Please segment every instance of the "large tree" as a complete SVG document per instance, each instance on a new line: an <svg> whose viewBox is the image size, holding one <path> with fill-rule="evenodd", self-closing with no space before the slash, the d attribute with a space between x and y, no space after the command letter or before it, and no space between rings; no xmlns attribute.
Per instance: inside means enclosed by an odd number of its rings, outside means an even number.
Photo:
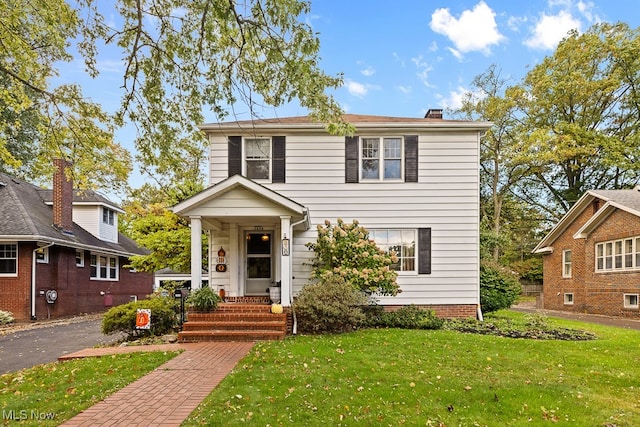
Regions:
<svg viewBox="0 0 640 427"><path fill-rule="evenodd" d="M640 176L640 138L637 131L640 124L640 33L624 24L603 24L594 26L584 33L571 32L559 45L554 54L546 58L526 75L521 85L513 89L511 93L525 116L524 128L526 137L521 160L531 166L533 173L527 185L519 185L520 196L543 209L552 217L561 217L586 190L596 188L624 188L637 183Z"/></svg>
<svg viewBox="0 0 640 427"><path fill-rule="evenodd" d="M142 0L136 1L120 0L110 5L117 14L105 20L97 0L78 0L73 7L63 0L0 0L0 70L1 78L0 105L20 113L34 107L39 114L37 152L44 161L53 156L62 156L74 162L78 182L101 184L123 182L130 168L127 153L112 140L113 126L131 122L137 130L136 157L143 170L158 182L184 181L185 157L191 170L198 170L204 158L205 139L196 126L203 122L206 111L216 120L223 119L243 102L254 114L256 105L278 106L295 99L333 132L345 132L351 129L342 120L340 107L326 91L341 84L341 76L328 76L319 67L319 40L304 18L311 8L308 2L297 0ZM72 85L51 86L60 61L72 61L70 41L84 60L87 72L94 77L98 74L97 57L99 46L117 48L124 66L121 88L122 104L112 119L97 106L84 98L79 87ZM20 157L15 149L8 150L7 128L24 125L19 119L3 116L0 120L0 160L18 169Z"/></svg>
<svg viewBox="0 0 640 427"><path fill-rule="evenodd" d="M506 241L503 231L503 205L510 196L513 189L529 173L530 167L519 158L519 148L522 140L520 116L516 103L506 94L508 79L503 77L500 70L496 65L492 65L486 72L474 78L471 90L465 94L462 105L458 112L468 119L489 121L494 124L481 139L480 157L482 202L481 207L482 220L485 232L493 235L486 238L495 242L492 246L492 258L497 262L503 251L503 245L497 243Z"/></svg>
<svg viewBox="0 0 640 427"><path fill-rule="evenodd" d="M79 35L82 27L76 11L63 0L0 0L0 75L0 159L4 170L28 177L44 177L52 172L51 157L62 157L74 163L75 182L80 186L109 184L116 187L124 183L131 167L129 154L113 141L111 121L98 105L84 98L78 85L64 84L54 87L50 82L57 74L56 65L62 61L71 61L72 57L68 52L69 40ZM28 170L21 165L25 160L29 161Z"/></svg>

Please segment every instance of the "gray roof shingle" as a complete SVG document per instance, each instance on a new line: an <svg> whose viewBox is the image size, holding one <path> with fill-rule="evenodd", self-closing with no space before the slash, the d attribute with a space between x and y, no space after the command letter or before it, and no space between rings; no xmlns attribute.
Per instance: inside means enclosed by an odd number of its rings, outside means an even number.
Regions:
<svg viewBox="0 0 640 427"><path fill-rule="evenodd" d="M52 208L46 202L51 200L51 190L46 190L27 182L10 176L0 172L0 238L5 238L31 240L45 240L49 239L57 244L74 247L95 249L123 255L141 255L149 252L139 247L134 241L120 233L118 239L118 243L109 242L101 240L83 228L74 223L73 228L73 235L63 233L52 225L53 215ZM90 200L94 202L117 206L103 197L93 193L99 197Z"/></svg>

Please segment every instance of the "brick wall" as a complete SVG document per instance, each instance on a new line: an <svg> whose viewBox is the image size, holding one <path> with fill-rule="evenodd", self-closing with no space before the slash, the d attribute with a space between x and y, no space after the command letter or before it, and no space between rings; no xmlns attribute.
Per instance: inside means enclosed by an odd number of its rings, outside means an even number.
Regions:
<svg viewBox="0 0 640 427"><path fill-rule="evenodd" d="M600 273L595 273L595 247L596 243L628 237L640 236L640 218L618 209L613 213L585 239L573 239L573 235L593 215L593 209L587 208L562 235L553 244L554 252L543 257L544 280L543 291L543 307L548 309L634 318L640 318L640 310L624 308L624 293L640 294L640 271L624 271ZM566 249L572 249L572 278L562 278L562 252ZM564 293L573 293L574 301L573 305L564 304Z"/></svg>
<svg viewBox="0 0 640 427"><path fill-rule="evenodd" d="M143 299L152 293L153 277L151 273L133 273L122 266L127 264L127 258L119 257L119 281L99 281L90 279L90 260L88 251L84 251L85 260L84 267L76 267L76 249L54 246L49 248L49 263L36 263L36 320L56 318L80 314L106 311L104 292L111 296L113 306L129 302L134 294L139 299ZM30 297L31 293L31 258L36 243L26 242L19 245L18 254L19 277L0 277L0 310L10 311L17 321L28 321L31 317ZM55 289L59 295L54 304L47 303L44 295L48 289Z"/></svg>
<svg viewBox="0 0 640 427"><path fill-rule="evenodd" d="M438 317L445 318L477 318L477 305L467 304L461 304L457 305L417 305L416 307L427 310L432 310ZM395 311L403 307L403 305L383 305L385 311Z"/></svg>
<svg viewBox="0 0 640 427"><path fill-rule="evenodd" d="M18 245L18 277L0 277L0 310L7 311L12 313L16 321L29 321L31 316L30 309L31 270L32 265L31 262L32 252L35 248L35 244L29 243L22 243Z"/></svg>

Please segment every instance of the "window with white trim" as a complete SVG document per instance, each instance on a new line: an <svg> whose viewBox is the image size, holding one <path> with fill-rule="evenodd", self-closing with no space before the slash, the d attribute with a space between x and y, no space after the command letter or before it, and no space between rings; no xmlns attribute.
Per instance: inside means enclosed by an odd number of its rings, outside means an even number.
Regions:
<svg viewBox="0 0 640 427"><path fill-rule="evenodd" d="M565 293L564 296L564 304L567 305L573 305L574 303L574 294L572 293Z"/></svg>
<svg viewBox="0 0 640 427"><path fill-rule="evenodd" d="M562 255L562 264L563 268L562 273L562 277L567 278L573 277L572 276L572 250L568 249L567 250L563 250Z"/></svg>
<svg viewBox="0 0 640 427"><path fill-rule="evenodd" d="M43 248L38 248L35 253L37 263L49 263L49 250L48 246Z"/></svg>
<svg viewBox="0 0 640 427"><path fill-rule="evenodd" d="M76 250L76 266L79 267L84 267L84 251L82 250Z"/></svg>
<svg viewBox="0 0 640 427"><path fill-rule="evenodd" d="M638 294L624 294L624 308L629 308L638 309L639 305Z"/></svg>
<svg viewBox="0 0 640 427"><path fill-rule="evenodd" d="M17 276L18 264L18 249L17 244L11 243L2 243L0 246L0 276Z"/></svg>
<svg viewBox="0 0 640 427"><path fill-rule="evenodd" d="M375 230L369 230L370 235L370 239L374 240L377 246L384 251L388 253L395 252L398 261L390 267L399 272L415 272L417 264L416 259L416 230L398 229L377 229Z"/></svg>
<svg viewBox="0 0 640 427"><path fill-rule="evenodd" d="M254 139L245 139L244 153L245 163L245 176L250 179L267 180L271 179L271 142L270 138L258 138Z"/></svg>
<svg viewBox="0 0 640 427"><path fill-rule="evenodd" d="M624 270L635 270L640 269L640 237L627 238L597 243L595 246L595 268L596 272L602 272Z"/></svg>
<svg viewBox="0 0 640 427"><path fill-rule="evenodd" d="M114 225L115 221L115 211L109 208L103 206L102 211L102 222L109 225Z"/></svg>
<svg viewBox="0 0 640 427"><path fill-rule="evenodd" d="M361 178L363 181L370 180L375 180L379 181L388 180L402 180L403 174L403 138L399 137L387 137L383 138L377 137L363 137L361 145Z"/></svg>
<svg viewBox="0 0 640 427"><path fill-rule="evenodd" d="M91 255L90 268L91 266L90 276L92 279L99 280L118 280L118 259L117 257L100 254L92 254Z"/></svg>

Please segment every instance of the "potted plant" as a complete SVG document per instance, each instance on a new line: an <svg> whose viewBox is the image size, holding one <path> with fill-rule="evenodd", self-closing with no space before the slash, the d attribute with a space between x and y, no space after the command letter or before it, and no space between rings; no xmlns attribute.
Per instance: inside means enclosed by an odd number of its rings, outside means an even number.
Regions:
<svg viewBox="0 0 640 427"><path fill-rule="evenodd" d="M197 312L207 312L216 310L219 302L221 302L220 296L214 292L212 288L208 286L204 286L203 288L197 289L191 293L186 302L190 309Z"/></svg>

